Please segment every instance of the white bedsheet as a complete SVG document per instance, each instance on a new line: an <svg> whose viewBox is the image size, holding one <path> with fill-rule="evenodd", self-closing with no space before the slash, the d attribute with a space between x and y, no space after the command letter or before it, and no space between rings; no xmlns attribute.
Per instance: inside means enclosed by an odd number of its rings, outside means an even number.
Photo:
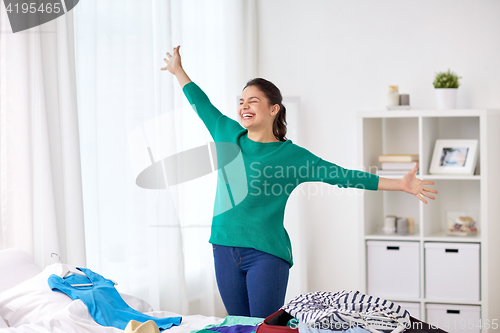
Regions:
<svg viewBox="0 0 500 333"><path fill-rule="evenodd" d="M96 323L90 315L87 308L83 302L79 300L75 300L57 312L49 318L34 323L26 324L16 327L0 328L0 333L72 333L119 333L124 331L111 327L105 327ZM166 317L181 316L182 320L181 325L170 328L164 331L167 333L188 333L193 330L199 330L210 324L220 324L223 320L223 318L195 315L184 316L171 312L163 311L145 312L150 316L159 317Z"/></svg>

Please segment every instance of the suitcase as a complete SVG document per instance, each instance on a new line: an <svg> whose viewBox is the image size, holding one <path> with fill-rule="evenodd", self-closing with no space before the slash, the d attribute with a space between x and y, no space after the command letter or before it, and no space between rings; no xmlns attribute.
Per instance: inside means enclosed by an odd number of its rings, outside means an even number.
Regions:
<svg viewBox="0 0 500 333"><path fill-rule="evenodd" d="M298 321L294 328L292 324L292 326L287 326L288 322L295 317L293 317L282 309L281 309L265 318L265 319L257 328L256 333L298 333Z"/></svg>

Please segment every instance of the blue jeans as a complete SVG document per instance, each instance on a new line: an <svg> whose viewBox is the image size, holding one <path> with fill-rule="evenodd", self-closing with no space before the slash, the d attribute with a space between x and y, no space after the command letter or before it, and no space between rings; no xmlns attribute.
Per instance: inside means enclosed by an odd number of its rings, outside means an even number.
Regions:
<svg viewBox="0 0 500 333"><path fill-rule="evenodd" d="M225 246L212 244L214 257L216 278L219 291L225 307L229 315L238 316L247 316L264 318L275 312L284 305L285 296L289 273L289 262L270 254L251 248Z"/></svg>

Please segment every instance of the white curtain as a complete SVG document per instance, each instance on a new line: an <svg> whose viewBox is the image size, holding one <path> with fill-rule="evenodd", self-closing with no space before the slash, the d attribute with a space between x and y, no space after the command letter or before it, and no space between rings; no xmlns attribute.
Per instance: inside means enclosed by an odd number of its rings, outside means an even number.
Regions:
<svg viewBox="0 0 500 333"><path fill-rule="evenodd" d="M166 53L179 44L184 68L192 80L202 88L221 111L231 117L236 118L237 97L247 80L256 76L256 9L254 0L190 0L143 0L85 0L75 8L77 79L87 257L89 267L117 281L119 290L145 299L156 309L173 311L183 314L198 314L224 316L225 312L216 286L211 247L208 242L215 190L214 174L198 180L198 192L193 194L191 184L155 189L139 187L136 183L139 174L155 163L173 154L204 145L213 140L189 105L173 75L160 70ZM158 180L164 179L161 169Z"/></svg>
<svg viewBox="0 0 500 333"><path fill-rule="evenodd" d="M0 11L0 162L0 249L16 247L24 250L31 254L40 268L59 260L75 265L86 266L78 130L76 102L73 35L73 18L71 13L38 27L13 34L2 3Z"/></svg>

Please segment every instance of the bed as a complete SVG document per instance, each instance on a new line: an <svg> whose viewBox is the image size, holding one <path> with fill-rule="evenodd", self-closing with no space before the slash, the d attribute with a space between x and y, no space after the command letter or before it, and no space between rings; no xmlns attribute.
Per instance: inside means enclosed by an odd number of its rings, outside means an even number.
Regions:
<svg viewBox="0 0 500 333"><path fill-rule="evenodd" d="M47 283L48 276L64 269L65 264L53 264L48 266L42 271L37 267L30 256L23 251L15 249L0 250L0 333L10 332L15 333L74 333L120 333L124 331L113 327L105 327L96 323L89 313L85 304L79 300L74 301L64 294L51 291ZM220 324L224 318L198 315L190 315L186 316L166 311L153 311L150 305L143 300L126 294L120 294L128 305L136 310L155 317L171 317L182 316L182 324L164 331L174 333L188 333L194 330L199 330L208 325Z"/></svg>
<svg viewBox="0 0 500 333"><path fill-rule="evenodd" d="M30 256L23 251L15 249L0 250L0 333L77 333L119 333L124 331L113 327L107 327L97 324L91 316L85 304L79 300L73 300L65 294L51 291L46 280L52 274L60 274L71 267L61 263L49 265L42 271L37 267ZM200 330L209 325L220 325L225 318L199 315L183 315L167 311L154 311L144 300L125 294L121 294L124 301L132 308L148 315L161 318L182 316L182 323L163 332L176 333L189 333L195 330ZM281 318L275 317L260 326L263 332L276 333L272 325L280 326L286 324L280 322ZM447 333L441 330L429 327L425 322L423 328L405 330L406 333ZM284 327L278 331L284 332Z"/></svg>

